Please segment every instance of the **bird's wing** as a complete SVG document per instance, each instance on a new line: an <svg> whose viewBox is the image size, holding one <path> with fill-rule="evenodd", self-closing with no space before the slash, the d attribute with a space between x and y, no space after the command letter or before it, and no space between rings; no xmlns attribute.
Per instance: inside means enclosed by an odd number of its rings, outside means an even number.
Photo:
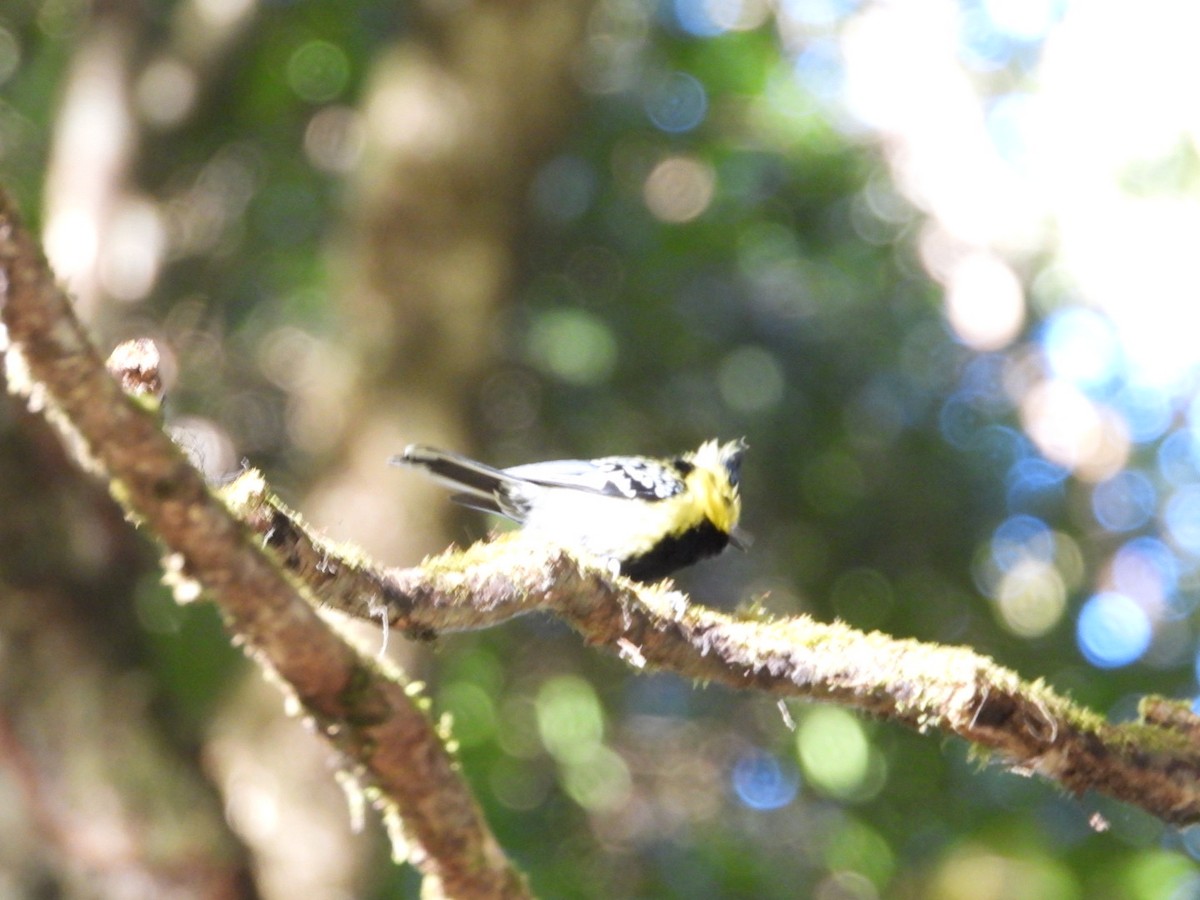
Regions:
<svg viewBox="0 0 1200 900"><path fill-rule="evenodd" d="M664 499L682 491L684 486L679 473L671 467L655 460L614 457L592 460L561 460L523 465L503 470L505 474L540 486L571 489L619 498L649 500Z"/></svg>
<svg viewBox="0 0 1200 900"><path fill-rule="evenodd" d="M503 470L505 474L517 479L548 487L558 487L605 494L609 479L605 472L588 460L572 460L549 461L520 465Z"/></svg>

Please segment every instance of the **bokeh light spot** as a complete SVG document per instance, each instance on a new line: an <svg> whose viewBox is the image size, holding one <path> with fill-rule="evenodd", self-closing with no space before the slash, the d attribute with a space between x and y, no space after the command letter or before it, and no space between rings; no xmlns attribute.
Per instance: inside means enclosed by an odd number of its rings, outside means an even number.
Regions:
<svg viewBox="0 0 1200 900"><path fill-rule="evenodd" d="M1028 391L1021 404L1021 417L1024 428L1044 455L1051 461L1070 469L1080 478L1094 481L1109 477L1124 467L1130 452L1129 434L1123 419L1113 411L1094 402L1072 383L1057 378L1037 384Z"/></svg>
<svg viewBox="0 0 1200 900"><path fill-rule="evenodd" d="M109 222L107 238L98 263L98 275L101 283L114 299L130 302L143 299L155 285L167 248L167 232L159 206L151 201L129 197L118 206Z"/></svg>
<svg viewBox="0 0 1200 900"><path fill-rule="evenodd" d="M565 675L551 678L540 687L535 702L538 731L546 750L560 762L584 761L590 758L593 750L601 741L604 729L604 716L599 700L590 684L577 676Z"/></svg>
<svg viewBox="0 0 1200 900"><path fill-rule="evenodd" d="M578 385L594 385L606 380L614 368L617 356L617 341L605 322L593 315L582 310L560 309L539 313L531 326L528 338L528 352L532 362L544 371L568 383Z"/></svg>
<svg viewBox="0 0 1200 900"><path fill-rule="evenodd" d="M46 255L58 277L69 285L73 279L89 271L96 261L100 245L100 239L94 219L83 209L65 206L51 216L45 227L43 239Z"/></svg>
<svg viewBox="0 0 1200 900"><path fill-rule="evenodd" d="M755 748L744 752L735 762L731 775L732 787L739 800L747 807L757 810L777 809L791 803L798 791L799 783L798 773L785 768L773 755Z"/></svg>
<svg viewBox="0 0 1200 900"><path fill-rule="evenodd" d="M362 115L350 107L339 105L329 105L318 110L309 121L304 134L304 152L314 167L322 171L334 174L344 174L350 171L360 159L365 143L365 127Z"/></svg>
<svg viewBox="0 0 1200 900"><path fill-rule="evenodd" d="M671 156L656 164L646 178L643 188L643 199L648 209L659 220L676 224L690 221L698 217L709 207L715 192L715 173L710 165L693 158L684 156Z"/></svg>
<svg viewBox="0 0 1200 900"><path fill-rule="evenodd" d="M612 810L620 806L628 799L632 789L632 777L625 761L617 752L601 744L594 744L586 747L583 752L567 761L560 776L564 790L577 804L586 809L599 812Z"/></svg>
<svg viewBox="0 0 1200 900"><path fill-rule="evenodd" d="M1092 506L1097 522L1107 530L1115 532L1130 531L1144 526L1154 513L1157 499L1155 488L1144 474L1135 470L1126 470L1107 480L1096 485L1092 492Z"/></svg>
<svg viewBox="0 0 1200 900"><path fill-rule="evenodd" d="M1157 460L1158 470L1167 481L1174 485L1180 486L1200 480L1200 468L1198 464L1196 443L1191 431L1181 430L1168 435L1159 446L1157 452Z"/></svg>
<svg viewBox="0 0 1200 900"><path fill-rule="evenodd" d="M1071 307L1052 314L1044 324L1041 337L1042 348L1050 371L1056 377L1084 388L1097 387L1106 383L1117 373L1121 360L1121 349L1114 326L1108 318L1094 310L1078 307Z"/></svg>
<svg viewBox="0 0 1200 900"><path fill-rule="evenodd" d="M330 42L322 40L312 40L304 43L294 51L287 63L287 80L294 93L303 100L314 103L326 102L340 95L346 87L350 76L349 60L341 48Z"/></svg>
<svg viewBox="0 0 1200 900"><path fill-rule="evenodd" d="M708 105L707 93L703 85L693 76L680 72L674 72L656 81L648 90L643 101L646 114L654 125L661 130L673 134L683 133L694 129L704 120Z"/></svg>
<svg viewBox="0 0 1200 900"><path fill-rule="evenodd" d="M850 887L851 890L835 890L823 893L819 891L812 896L821 900L872 900L879 895L878 891L888 884L896 868L895 853L886 838L869 825L847 816L830 836L825 854L825 864L837 875L857 875L868 880L867 884L842 879L838 887Z"/></svg>
<svg viewBox="0 0 1200 900"><path fill-rule="evenodd" d="M1200 485L1188 485L1177 490L1168 502L1163 514L1164 522L1170 536L1179 547L1193 555L1200 555Z"/></svg>
<svg viewBox="0 0 1200 900"><path fill-rule="evenodd" d="M1055 542L1053 533L1045 522L1031 515L1019 514L1007 519L996 528L992 541L992 556L997 566L1002 570L1007 571L1026 558L1032 558L1040 562L1049 563L1054 559Z"/></svg>
<svg viewBox="0 0 1200 900"><path fill-rule="evenodd" d="M1025 558L1004 574L996 591L995 606L1002 622L1012 633L1025 638L1040 637L1054 628L1061 619L1066 609L1067 591L1062 577L1052 564L1032 558Z"/></svg>
<svg viewBox="0 0 1200 900"><path fill-rule="evenodd" d="M852 799L862 796L863 789L872 782L872 753L870 744L862 724L855 716L843 709L832 707L818 707L808 713L799 726L796 739L799 758L805 775L809 782L828 795L841 799Z"/></svg>
<svg viewBox="0 0 1200 900"><path fill-rule="evenodd" d="M1139 601L1145 608L1161 607L1177 589L1179 578L1179 563L1174 553L1158 538L1143 536L1130 541L1120 548L1114 556L1111 565L1112 584L1118 591Z"/></svg>
<svg viewBox="0 0 1200 900"><path fill-rule="evenodd" d="M1114 592L1101 592L1087 600L1079 612L1076 633L1078 646L1085 657L1091 664L1100 668L1114 668L1128 665L1141 657L1149 647L1152 637L1151 622L1142 607L1127 595Z"/></svg>
<svg viewBox="0 0 1200 900"><path fill-rule="evenodd" d="M720 363L717 375L718 387L723 400L730 409L745 413L761 412L778 405L783 396L784 378L781 364L772 352L757 346L744 346L732 350Z"/></svg>
<svg viewBox="0 0 1200 900"><path fill-rule="evenodd" d="M1146 443L1157 439L1163 435L1171 425L1173 410L1169 394L1163 391L1134 384L1124 384L1114 395L1111 402L1119 411L1129 426L1131 438L1137 443Z"/></svg>
<svg viewBox="0 0 1200 900"><path fill-rule="evenodd" d="M534 809L547 798L553 781L544 767L532 764L525 760L502 755L494 763L489 773L489 783L496 798L501 804L510 809L525 811Z"/></svg>
<svg viewBox="0 0 1200 900"><path fill-rule="evenodd" d="M174 57L164 56L149 63L140 74L134 86L134 98L138 111L146 121L159 127L167 127L180 123L192 110L199 90L197 75L192 68Z"/></svg>
<svg viewBox="0 0 1200 900"><path fill-rule="evenodd" d="M1009 266L997 257L982 253L972 253L955 262L947 274L945 300L947 318L956 335L969 347L983 351L994 350L1007 346L1018 335L1025 318L1025 301L1021 284Z"/></svg>

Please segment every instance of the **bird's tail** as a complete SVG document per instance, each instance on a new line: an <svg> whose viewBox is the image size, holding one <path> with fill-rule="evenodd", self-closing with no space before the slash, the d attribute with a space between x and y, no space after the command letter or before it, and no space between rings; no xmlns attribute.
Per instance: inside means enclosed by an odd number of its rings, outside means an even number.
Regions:
<svg viewBox="0 0 1200 900"><path fill-rule="evenodd" d="M437 480L457 491L451 498L455 502L479 510L510 516L511 513L501 508L499 501L506 486L519 480L505 472L456 453L422 445L407 446L402 453L390 458L389 464L399 466L412 466L426 470Z"/></svg>

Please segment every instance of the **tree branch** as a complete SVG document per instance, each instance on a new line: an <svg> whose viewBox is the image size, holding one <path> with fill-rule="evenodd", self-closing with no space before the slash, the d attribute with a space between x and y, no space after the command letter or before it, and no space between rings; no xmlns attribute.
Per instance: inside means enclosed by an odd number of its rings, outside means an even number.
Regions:
<svg viewBox="0 0 1200 900"><path fill-rule="evenodd" d="M21 223L11 200L0 190L0 321L7 330L6 367L10 389L24 393L31 407L44 412L83 454L107 474L113 494L131 514L141 518L171 553L168 560L177 580L177 595L196 593L193 584L207 589L221 610L231 631L245 641L254 659L286 685L326 738L349 758L348 768L392 819L400 818L409 858L426 876L426 893L465 897L521 897L527 893L522 879L509 865L426 713L397 675L363 657L319 616L305 589L264 552L247 529L209 491L202 478L166 436L153 413L121 391L89 343L67 300L56 286L41 251ZM398 854L404 843L394 834Z"/></svg>
<svg viewBox="0 0 1200 900"><path fill-rule="evenodd" d="M1200 721L1185 704L1150 696L1143 702L1141 722L1111 724L1040 683L1023 682L1015 673L970 650L859 632L840 623L824 624L805 616L769 621L733 617L689 602L684 595L661 586L642 586L517 535L431 558L415 569L384 569L317 539L267 490L257 475L250 472L228 489L235 513L264 538L278 559L327 603L351 615L386 622L417 638L445 631L488 627L529 611L551 611L569 622L589 644L605 647L638 668L661 669L698 680L788 697L834 702L924 732L937 731L961 737L1016 770L1054 780L1076 795L1092 789L1140 807L1168 822L1181 825L1200 821Z"/></svg>
<svg viewBox="0 0 1200 900"><path fill-rule="evenodd" d="M801 617L771 621L732 617L698 605L665 586L642 586L518 535L431 558L415 569L389 569L314 537L297 517L271 496L258 474L248 473L223 490L224 504L215 499L149 415L107 377L5 197L0 195L0 316L13 343L7 354L11 376L21 362L28 367L30 402L58 413L113 479L114 491L176 554L179 570L211 591L235 631L286 681L331 741L361 766L356 772L393 803L421 848L413 859L449 893L461 896L520 895L525 887L507 865L430 724L399 682L356 654L313 610L312 597L356 617L384 622L414 637L491 626L528 611L547 610L567 620L591 644L604 646L636 667L669 670L686 677L787 697L835 702L916 729L957 735L1016 769L1050 778L1076 794L1092 789L1136 805L1173 824L1200 822L1200 722L1181 704L1149 697L1140 722L1111 725L1039 683L1029 683L970 650L896 639Z"/></svg>

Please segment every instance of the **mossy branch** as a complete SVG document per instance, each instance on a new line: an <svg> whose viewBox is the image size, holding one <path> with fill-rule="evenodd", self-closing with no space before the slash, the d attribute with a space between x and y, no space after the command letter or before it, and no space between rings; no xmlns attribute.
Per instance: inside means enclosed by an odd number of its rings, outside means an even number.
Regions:
<svg viewBox="0 0 1200 900"><path fill-rule="evenodd" d="M418 638L449 631L488 627L538 609L561 616L592 645L603 646L637 668L667 670L692 679L788 697L835 702L918 730L957 735L1010 767L1054 780L1075 794L1095 789L1178 825L1200 821L1200 721L1182 705L1150 697L1139 722L1112 725L1039 683L1030 683L971 650L892 638L802 616L774 621L731 616L700 606L667 587L638 585L567 553L514 536L439 555L412 569L386 569L353 550L324 542L273 496L257 473L245 473L215 500L146 412L126 399L100 366L7 202L0 196L0 268L7 284L0 313L13 341L9 356L29 365L33 394L45 393L107 471L121 497L182 560L183 571L210 590L237 632L290 684L315 718L391 798L392 793L408 827L432 827L419 841L434 859L429 868L453 894L448 875L484 878L516 895L524 888L504 862L427 720L399 684L356 655L312 611L313 598L349 615L379 622ZM441 826L466 836L470 850L447 848ZM458 867L467 859L480 861L465 874ZM464 896L479 882L456 884Z"/></svg>
<svg viewBox="0 0 1200 900"><path fill-rule="evenodd" d="M422 705L396 674L358 653L318 612L307 587L263 550L262 542L236 519L164 432L155 411L154 365L133 347L113 363L136 398L128 395L106 370L50 272L40 248L21 223L11 199L0 190L0 347L4 352L8 386L55 424L79 456L108 479L114 497L168 549L168 571L181 590L192 596L201 585L219 607L229 628L247 647L252 657L296 699L322 734L346 757L346 770L380 806L389 822L399 819L404 833L396 845L426 876L424 896L527 897L524 880L510 865L484 822L480 810Z"/></svg>
<svg viewBox="0 0 1200 900"><path fill-rule="evenodd" d="M772 621L732 616L698 605L665 586L646 586L613 576L607 570L515 535L433 557L414 569L386 569L317 538L268 491L256 473L246 473L225 494L239 518L261 535L283 565L305 582L321 600L353 616L387 623L413 637L492 626L525 612L548 611L568 621L588 643L609 649L637 668L666 670L692 679L793 698L833 702L925 732L957 735L1012 769L1049 778L1076 795L1091 790L1134 804L1172 824L1200 822L1200 720L1184 704L1152 697L1143 702L1141 721L1112 725L1039 682L1031 683L969 649L898 639L800 616Z"/></svg>

